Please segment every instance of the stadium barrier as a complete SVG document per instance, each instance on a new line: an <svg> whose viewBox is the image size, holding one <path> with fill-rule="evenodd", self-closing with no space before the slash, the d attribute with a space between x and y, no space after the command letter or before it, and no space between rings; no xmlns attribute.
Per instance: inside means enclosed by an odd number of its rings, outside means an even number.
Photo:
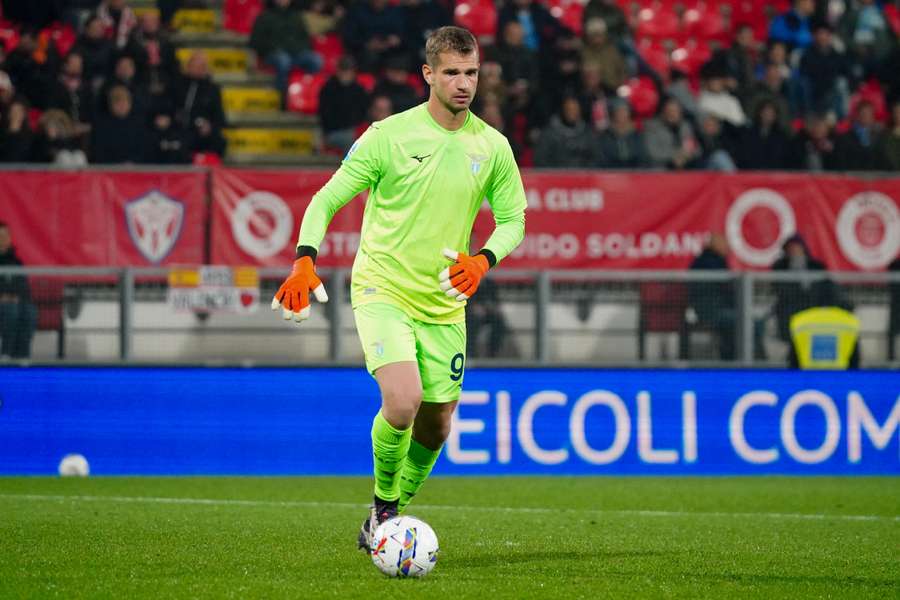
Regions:
<svg viewBox="0 0 900 600"><path fill-rule="evenodd" d="M777 371L542 370L472 369L465 374L464 390L451 435L435 472L439 474L608 474L739 475L776 474L900 475L900 376L897 372L809 373ZM73 452L86 456L94 475L259 475L318 474L366 475L371 472L369 431L377 403L377 386L364 369L45 368L0 368L0 474L53 474L61 458Z"/></svg>
<svg viewBox="0 0 900 600"><path fill-rule="evenodd" d="M895 366L895 339L900 329L900 273L821 272L601 271L526 271L503 269L492 272L466 310L470 360L477 365L552 366L705 366L784 367L787 363L786 319L797 310L823 302L851 308L861 323L859 346L863 368ZM312 317L300 327L285 322L267 306L285 275L285 268L202 268L0 267L0 278L24 273L28 277L39 318L30 361L41 363L63 359L70 364L114 362L177 364L362 365L362 357L349 300L349 269L320 269L331 300L325 305L313 304ZM827 285L827 297L818 291Z"/></svg>

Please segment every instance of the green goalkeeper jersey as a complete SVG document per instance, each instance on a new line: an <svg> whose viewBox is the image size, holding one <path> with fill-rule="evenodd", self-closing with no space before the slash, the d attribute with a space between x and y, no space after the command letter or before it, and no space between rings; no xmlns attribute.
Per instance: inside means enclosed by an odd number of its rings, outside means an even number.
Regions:
<svg viewBox="0 0 900 600"><path fill-rule="evenodd" d="M351 297L353 307L382 301L401 307L414 319L432 323L456 323L464 320L464 304L446 296L439 287L438 274L451 263L442 254L443 247L468 253L471 230L483 199L489 200L497 227L484 246L500 261L520 243L524 235L525 191L509 144L505 137L469 111L464 126L452 132L438 125L423 104L375 123L354 143L338 170L312 200L305 213L297 244L318 248L335 213L361 191L370 189L364 212L360 244L352 270Z"/></svg>

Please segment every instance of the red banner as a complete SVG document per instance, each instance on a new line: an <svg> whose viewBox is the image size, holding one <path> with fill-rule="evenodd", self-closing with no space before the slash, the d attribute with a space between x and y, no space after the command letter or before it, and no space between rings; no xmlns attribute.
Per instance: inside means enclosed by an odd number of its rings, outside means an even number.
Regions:
<svg viewBox="0 0 900 600"><path fill-rule="evenodd" d="M778 256L784 238L795 232L805 237L813 253L834 270L879 270L896 258L900 249L900 178L868 180L844 176L793 174L741 174L573 173L525 172L524 177L529 204L526 220L526 241L502 264L508 268L685 269L700 251L709 232L725 232L731 248L734 268L767 269ZM292 260L300 219L312 195L327 181L330 171L269 171L217 170L213 175L212 262L226 264L287 265ZM338 213L320 250L322 266L351 266L358 244L364 200L356 199ZM485 242L494 225L487 206L477 220L473 234L474 248Z"/></svg>
<svg viewBox="0 0 900 600"><path fill-rule="evenodd" d="M202 263L204 259L204 227L206 219L207 175L201 171L169 173L125 172L72 172L4 171L0 176L0 219L9 225L18 255L28 266L47 265L145 266L175 263Z"/></svg>

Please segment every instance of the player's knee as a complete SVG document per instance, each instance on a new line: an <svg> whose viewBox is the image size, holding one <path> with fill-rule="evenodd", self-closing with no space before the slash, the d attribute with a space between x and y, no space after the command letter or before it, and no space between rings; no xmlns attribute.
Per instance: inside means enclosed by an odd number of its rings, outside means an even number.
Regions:
<svg viewBox="0 0 900 600"><path fill-rule="evenodd" d="M386 419L394 427L400 429L405 429L411 426L414 421L422 400L422 392L418 390L390 389L392 390L383 390L382 407L382 411Z"/></svg>

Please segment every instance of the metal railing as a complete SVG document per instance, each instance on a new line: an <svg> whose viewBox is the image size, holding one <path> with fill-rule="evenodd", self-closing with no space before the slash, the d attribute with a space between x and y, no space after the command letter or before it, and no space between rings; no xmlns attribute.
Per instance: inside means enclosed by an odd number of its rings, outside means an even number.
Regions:
<svg viewBox="0 0 900 600"><path fill-rule="evenodd" d="M822 303L817 286L827 285L831 294L825 303L842 305L854 311L862 322L860 338L864 367L896 366L893 339L900 330L900 273L816 272L614 271L526 271L502 269L492 273L467 310L471 364L531 366L784 366L788 346L783 334L784 320L793 309ZM29 357L13 357L37 362L211 364L362 364L349 301L349 269L321 269L331 299L327 305L313 305L313 318L296 328L267 307L286 270L261 268L259 309L253 314L176 313L167 305L168 268L28 267L24 269L5 267L0 268L0 298L5 277L26 274L37 311L36 330Z"/></svg>

